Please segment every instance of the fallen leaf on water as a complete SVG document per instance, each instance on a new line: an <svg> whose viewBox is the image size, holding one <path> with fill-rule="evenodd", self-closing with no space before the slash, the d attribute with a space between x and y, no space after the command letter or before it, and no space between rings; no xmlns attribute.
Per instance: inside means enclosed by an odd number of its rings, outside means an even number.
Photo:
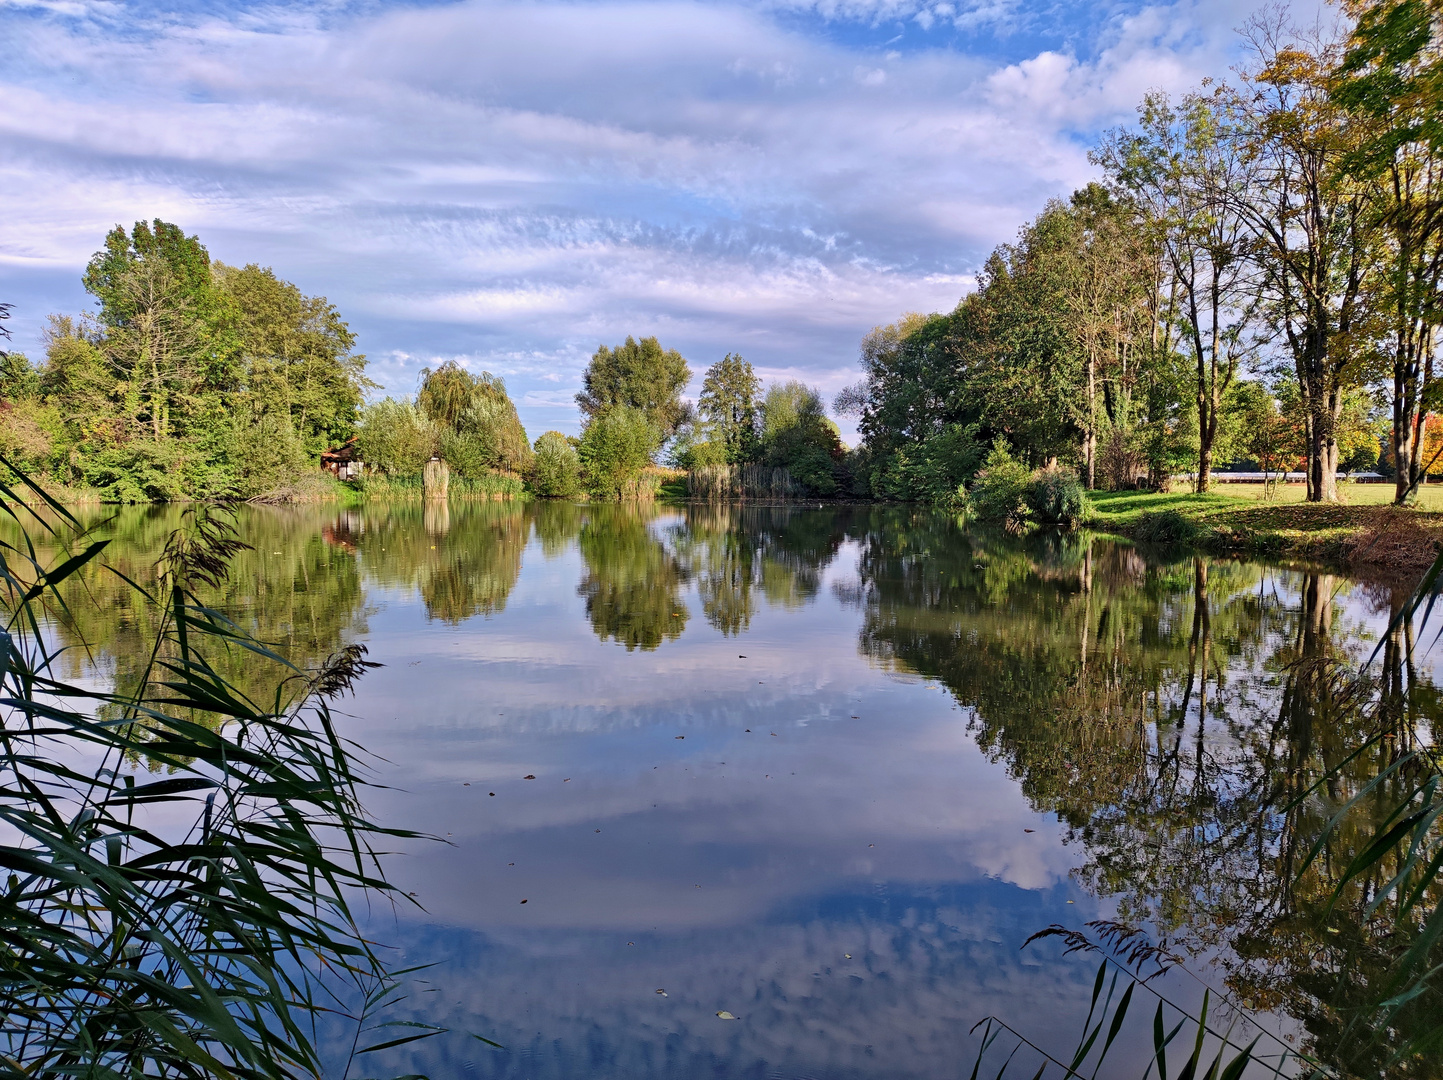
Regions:
<svg viewBox="0 0 1443 1080"><path fill-rule="evenodd" d="M715 1013L719 1018L725 1020L736 1020L738 1018L726 1010L722 1010Z"/></svg>
<svg viewBox="0 0 1443 1080"><path fill-rule="evenodd" d="M521 901L520 899L520 904L525 904L529 901L526 899L522 899Z"/></svg>

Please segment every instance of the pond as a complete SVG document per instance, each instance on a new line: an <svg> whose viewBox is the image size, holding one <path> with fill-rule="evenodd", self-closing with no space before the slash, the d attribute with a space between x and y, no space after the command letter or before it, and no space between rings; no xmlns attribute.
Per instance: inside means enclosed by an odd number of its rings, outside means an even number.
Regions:
<svg viewBox="0 0 1443 1080"><path fill-rule="evenodd" d="M363 1074L414 1069L439 1077L966 1077L979 1047L972 1026L992 1014L1057 1056L1069 1058L1087 1013L1097 962L1050 939L1022 947L1035 931L1105 919L1142 927L1187 962L1152 985L1195 1007L1204 982L1260 1015L1274 1060L1284 1045L1332 1058L1342 1037L1326 973L1353 964L1361 990L1385 949L1344 906L1322 925L1334 862L1296 876L1329 811L1288 801L1361 742L1360 719L1341 705L1331 664L1372 662L1377 689L1408 737L1426 739L1439 709L1432 656L1405 631L1385 632L1408 590L1303 570L1146 551L1082 533L1013 538L970 532L945 515L909 509L722 506L681 508L465 503L242 512L243 552L217 602L262 638L312 665L347 641L364 642L378 667L342 705L344 732L376 757L370 809L382 822L432 833L390 861L391 875L422 909L372 910L367 927L413 974L395 1017L444 1024L449 1033L387 1052ZM104 647L84 661L119 683L133 675L148 628L145 614L114 579L93 573L76 630ZM113 565L140 576L158 554L178 510L125 510L107 524ZM1152 1046L1146 1022L1120 1036L1113 1075L1141 1076ZM1356 790L1379 766L1367 754L1350 764L1341 786ZM257 677L237 660L232 678Z"/></svg>

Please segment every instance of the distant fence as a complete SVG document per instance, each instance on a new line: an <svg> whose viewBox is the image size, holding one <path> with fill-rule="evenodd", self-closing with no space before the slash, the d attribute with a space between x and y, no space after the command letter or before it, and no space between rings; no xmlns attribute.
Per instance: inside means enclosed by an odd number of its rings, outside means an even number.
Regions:
<svg viewBox="0 0 1443 1080"><path fill-rule="evenodd" d="M788 469L767 467L758 465L733 465L704 466L686 474L688 495L693 498L712 501L751 498L781 499L799 497L804 494L802 486L793 479Z"/></svg>
<svg viewBox="0 0 1443 1080"><path fill-rule="evenodd" d="M1269 481L1279 483L1305 483L1306 473L1296 471L1284 473L1275 472L1266 474L1260 471L1211 471L1210 480L1217 483L1263 483ZM1352 473L1338 472L1337 480L1359 483L1384 483L1392 480L1374 472L1356 472ZM1195 473L1176 474L1173 479L1192 483L1197 478Z"/></svg>

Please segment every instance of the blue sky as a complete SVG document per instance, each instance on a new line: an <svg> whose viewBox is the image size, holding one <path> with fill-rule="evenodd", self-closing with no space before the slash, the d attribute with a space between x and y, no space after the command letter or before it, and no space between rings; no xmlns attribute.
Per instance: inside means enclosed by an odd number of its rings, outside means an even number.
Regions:
<svg viewBox="0 0 1443 1080"><path fill-rule="evenodd" d="M15 303L15 345L35 355L45 315L87 308L79 272L111 226L160 215L197 234L219 260L263 265L336 303L357 332L383 393L412 393L420 368L451 358L505 376L529 433L578 428L572 396L595 346L651 333L684 353L697 375L728 351L743 353L766 379L799 377L830 394L855 378L860 336L907 310L950 310L989 251L1046 203L1092 177L1085 151L1098 130L1126 121L1147 89L1181 92L1239 62L1235 32L1257 1L789 0L702 4L675 0L465 0L455 3L146 4L104 0L0 0L0 194L7 216L0 238L0 298Z"/></svg>

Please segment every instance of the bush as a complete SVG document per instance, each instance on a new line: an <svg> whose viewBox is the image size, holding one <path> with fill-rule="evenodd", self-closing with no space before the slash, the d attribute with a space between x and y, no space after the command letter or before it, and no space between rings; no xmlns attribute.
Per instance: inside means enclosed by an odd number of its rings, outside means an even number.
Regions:
<svg viewBox="0 0 1443 1080"><path fill-rule="evenodd" d="M581 464L575 448L565 435L556 431L549 431L536 438L530 482L532 492L540 497L570 499L574 498L581 493Z"/></svg>
<svg viewBox="0 0 1443 1080"><path fill-rule="evenodd" d="M428 459L437 452L439 440L436 425L411 403L388 398L364 408L357 433L358 449L362 460L390 474L405 476L419 475Z"/></svg>
<svg viewBox="0 0 1443 1080"><path fill-rule="evenodd" d="M577 452L588 489L601 498L620 498L630 489L635 489L638 479L651 460L661 441L657 430L640 410L625 406L618 406L594 418L586 427Z"/></svg>
<svg viewBox="0 0 1443 1080"><path fill-rule="evenodd" d="M906 502L918 502L951 509L959 504L959 488L976 473L982 458L983 446L976 440L976 426L952 425L936 435L898 451L876 475L873 481L873 493L883 498Z"/></svg>
<svg viewBox="0 0 1443 1080"><path fill-rule="evenodd" d="M1084 487L1077 476L1070 470L1054 467L1037 471L1032 476L1026 488L1025 500L1034 520L1043 523L1074 526L1086 518L1089 511L1089 504Z"/></svg>
<svg viewBox="0 0 1443 1080"><path fill-rule="evenodd" d="M320 472L312 462L288 417L283 414L270 413L252 424L238 423L234 430L232 452L235 468L235 495L248 499L274 492L293 484L302 476L313 471Z"/></svg>
<svg viewBox="0 0 1443 1080"><path fill-rule="evenodd" d="M967 504L971 512L981 520L1004 523L1015 528L1027 522L1032 512L1027 498L1031 480L1031 471L1023 464L1013 459L1005 441L999 438L995 443L967 496Z"/></svg>

